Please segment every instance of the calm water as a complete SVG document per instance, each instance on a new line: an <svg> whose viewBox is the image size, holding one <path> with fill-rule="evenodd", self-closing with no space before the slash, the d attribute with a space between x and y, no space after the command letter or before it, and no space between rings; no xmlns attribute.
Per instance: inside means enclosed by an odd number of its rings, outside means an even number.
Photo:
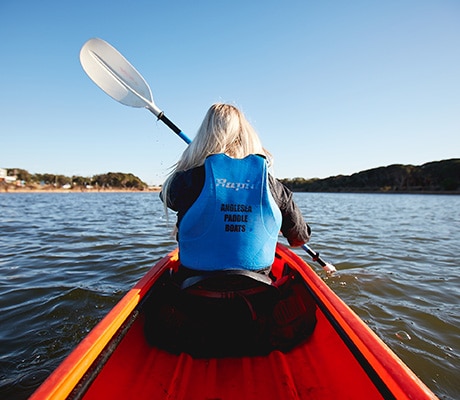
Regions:
<svg viewBox="0 0 460 400"><path fill-rule="evenodd" d="M174 248L175 242L170 236L172 220L168 225L157 193L115 194L111 193L22 194L0 194L0 398L26 399L33 391L155 261ZM296 194L295 198L313 228L312 248L321 252L323 258L337 266L339 273L331 278L324 277L331 288L365 320L370 326L441 399L460 399L460 341L460 273L457 255L460 245L460 196L349 194Z"/></svg>

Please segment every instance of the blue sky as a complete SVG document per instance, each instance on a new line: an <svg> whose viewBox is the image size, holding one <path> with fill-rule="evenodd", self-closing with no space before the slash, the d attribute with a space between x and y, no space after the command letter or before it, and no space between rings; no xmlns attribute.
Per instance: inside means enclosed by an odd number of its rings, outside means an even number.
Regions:
<svg viewBox="0 0 460 400"><path fill-rule="evenodd" d="M119 50L144 77L151 87L155 101L171 120L192 138L209 106L215 102L229 102L242 108L275 158L276 177L322 178L397 163L418 165L431 161L460 157L460 4L459 0L317 1L253 1L243 0L221 1L127 1L1 0L0 5L0 144L0 168L24 168L32 173L52 173L88 176L109 172L131 172L150 184L160 184L185 147L182 141L148 111L124 106L114 101L93 84L81 68L78 57L81 46L92 37L102 38Z"/></svg>

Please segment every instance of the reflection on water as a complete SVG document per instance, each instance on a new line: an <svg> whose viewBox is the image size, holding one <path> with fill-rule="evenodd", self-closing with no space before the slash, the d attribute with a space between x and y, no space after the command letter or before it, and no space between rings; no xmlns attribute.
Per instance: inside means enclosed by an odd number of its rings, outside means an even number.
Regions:
<svg viewBox="0 0 460 400"><path fill-rule="evenodd" d="M175 242L171 236L173 217L168 224L157 193L109 193L17 194L0 194L0 398L26 399L71 350L145 272L153 263L175 247ZM455 257L460 245L460 196L349 194L306 194L295 194L296 200L313 229L311 247L320 252L324 259L335 264L340 271L332 277L321 274L328 284L409 366L439 397L447 399L460 398L460 388L456 380L460 369L459 264ZM308 260L307 255L296 249L298 254Z"/></svg>

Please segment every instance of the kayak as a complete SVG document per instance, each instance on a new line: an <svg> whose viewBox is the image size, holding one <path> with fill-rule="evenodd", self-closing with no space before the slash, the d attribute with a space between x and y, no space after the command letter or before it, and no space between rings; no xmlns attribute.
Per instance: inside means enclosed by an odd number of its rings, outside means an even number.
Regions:
<svg viewBox="0 0 460 400"><path fill-rule="evenodd" d="M160 260L147 273L96 326L32 395L32 399L178 399L437 399L431 391L325 283L305 261L282 244L278 244L270 276L240 273L199 275L176 279L180 263L177 249Z"/></svg>

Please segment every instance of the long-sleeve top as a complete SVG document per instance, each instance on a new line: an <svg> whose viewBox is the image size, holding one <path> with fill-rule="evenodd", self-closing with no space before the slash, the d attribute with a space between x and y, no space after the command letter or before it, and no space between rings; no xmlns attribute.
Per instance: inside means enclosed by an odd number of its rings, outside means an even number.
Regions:
<svg viewBox="0 0 460 400"><path fill-rule="evenodd" d="M310 227L304 220L301 211L295 203L292 197L292 193L286 186L269 174L269 185L271 193L282 214L282 219L281 232L288 241L290 245L295 247L300 246L305 243L310 239L311 231ZM167 207L177 212L177 225L179 229L181 220L187 211L196 200L200 194L204 185L205 175L205 170L203 165L186 171L176 172L169 186ZM160 193L160 197L163 201L163 193Z"/></svg>

